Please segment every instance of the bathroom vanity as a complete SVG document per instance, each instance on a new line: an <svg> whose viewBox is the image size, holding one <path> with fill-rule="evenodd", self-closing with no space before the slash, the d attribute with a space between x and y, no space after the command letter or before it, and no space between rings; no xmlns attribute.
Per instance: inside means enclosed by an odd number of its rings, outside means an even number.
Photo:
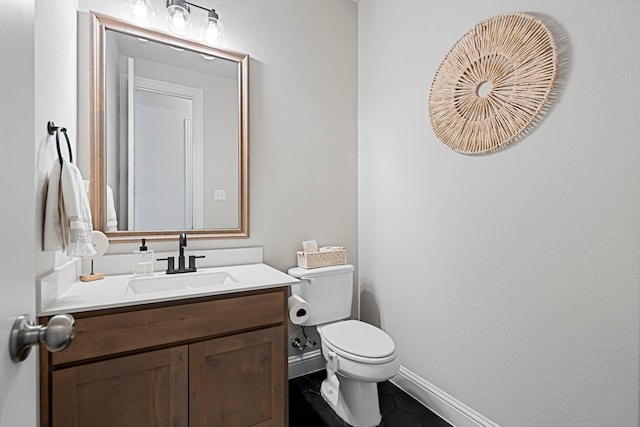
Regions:
<svg viewBox="0 0 640 427"><path fill-rule="evenodd" d="M235 279L231 282L193 289L166 289L166 275L155 274L158 291L131 292L131 284L136 284L131 275L110 276L100 283L75 283L40 313L39 322L46 325L52 315L65 311L75 317L75 336L68 349L55 353L40 350L41 425L60 427L85 426L154 426L286 426L288 422L287 341L287 309L288 285L294 279L264 264L253 264L208 269L174 278L176 284L185 281L196 284L210 277L218 277L222 271Z"/></svg>

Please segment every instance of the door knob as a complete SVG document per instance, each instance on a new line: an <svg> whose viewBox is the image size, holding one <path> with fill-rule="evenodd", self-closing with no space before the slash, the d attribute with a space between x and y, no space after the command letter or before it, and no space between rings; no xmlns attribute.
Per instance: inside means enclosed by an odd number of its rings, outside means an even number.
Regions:
<svg viewBox="0 0 640 427"><path fill-rule="evenodd" d="M44 343L50 352L55 352L60 351L68 347L74 336L74 318L68 314L60 314L51 318L47 326L35 325L28 315L24 315L18 316L13 326L10 337L10 351L11 359L15 362L24 361L28 356L32 346L40 343Z"/></svg>

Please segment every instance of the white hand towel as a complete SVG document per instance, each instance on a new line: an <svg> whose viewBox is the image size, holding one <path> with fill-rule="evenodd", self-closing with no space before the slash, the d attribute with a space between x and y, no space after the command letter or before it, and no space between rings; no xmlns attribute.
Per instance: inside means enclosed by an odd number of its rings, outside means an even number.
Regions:
<svg viewBox="0 0 640 427"><path fill-rule="evenodd" d="M106 213L107 217L106 226L106 231L118 231L117 227L118 223L117 216L114 203L114 195L111 186L107 185L106 188ZM88 197L90 198L90 180L83 180Z"/></svg>
<svg viewBox="0 0 640 427"><path fill-rule="evenodd" d="M118 231L117 225L118 226L117 216L114 203L114 197L112 188L107 184L106 191L106 198L107 204L106 208L107 212L107 218L106 227L107 231Z"/></svg>
<svg viewBox="0 0 640 427"><path fill-rule="evenodd" d="M67 249L67 256L92 256L96 254L95 250L92 244L92 226L90 206L81 174L75 165L65 160L62 167L59 162L55 162L50 174L45 211L44 251Z"/></svg>
<svg viewBox="0 0 640 427"><path fill-rule="evenodd" d="M64 161L61 174L62 199L67 221L63 221L63 229L68 225L68 240L67 255L72 256L94 256L96 252L92 244L92 233L93 229L90 206L86 191L84 185L82 176L78 168L68 161Z"/></svg>
<svg viewBox="0 0 640 427"><path fill-rule="evenodd" d="M47 191L45 209L43 250L49 252L62 250L66 248L65 240L63 236L61 218L59 207L61 195L61 166L59 161L55 161L48 176Z"/></svg>

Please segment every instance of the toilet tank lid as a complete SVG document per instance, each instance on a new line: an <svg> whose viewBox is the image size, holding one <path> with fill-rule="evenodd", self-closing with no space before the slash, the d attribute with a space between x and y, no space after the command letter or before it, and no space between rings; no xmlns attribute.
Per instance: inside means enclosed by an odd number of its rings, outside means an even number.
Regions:
<svg viewBox="0 0 640 427"><path fill-rule="evenodd" d="M335 274L340 273L350 272L354 270L354 266L349 264L344 264L342 265L338 265L326 267L322 267L310 269L299 267L293 267L288 270L289 275L299 279L304 278L312 278L322 276Z"/></svg>

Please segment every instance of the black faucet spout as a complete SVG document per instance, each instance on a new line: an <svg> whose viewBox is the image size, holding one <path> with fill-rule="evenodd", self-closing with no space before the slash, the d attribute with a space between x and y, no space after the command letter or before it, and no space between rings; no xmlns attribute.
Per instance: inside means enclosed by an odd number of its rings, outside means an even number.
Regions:
<svg viewBox="0 0 640 427"><path fill-rule="evenodd" d="M184 247L187 246L187 239L186 232L185 234L184 232L179 235L179 255L183 257L184 255Z"/></svg>
<svg viewBox="0 0 640 427"><path fill-rule="evenodd" d="M180 270L184 270L185 268L185 263L184 248L187 244L187 240L186 233L182 232L179 236L179 247L178 268Z"/></svg>

